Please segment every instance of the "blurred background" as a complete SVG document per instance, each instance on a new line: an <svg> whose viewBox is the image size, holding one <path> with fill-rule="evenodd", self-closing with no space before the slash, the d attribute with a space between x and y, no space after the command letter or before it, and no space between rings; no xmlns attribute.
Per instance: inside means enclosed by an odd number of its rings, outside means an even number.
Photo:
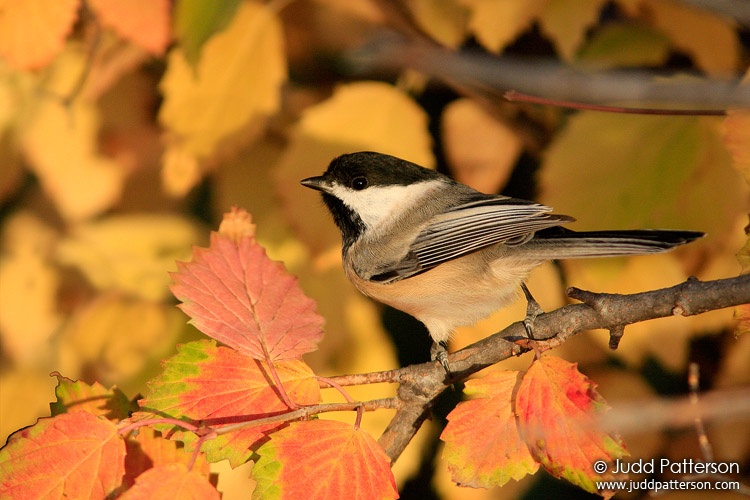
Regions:
<svg viewBox="0 0 750 500"><path fill-rule="evenodd" d="M445 173L482 191L538 200L578 219L571 229L673 228L706 231L707 238L666 255L546 264L532 274L528 286L547 311L564 305L566 286L623 294L672 286L692 275L705 280L738 275L747 256L750 113L734 109L750 102L747 85L737 85L747 70L750 52L748 2L708 2L665 0L379 0L199 1L24 0L0 8L0 438L48 414L56 382L50 372L118 388L136 398L179 343L202 337L187 324L168 288L176 260L189 260L192 245L204 245L223 214L235 204L252 212L260 242L299 279L326 319L324 341L306 360L321 375L376 371L429 360L429 338L419 322L365 299L350 286L340 269L340 237L318 197L297 182L322 172L335 155L364 149L390 153ZM688 318L668 318L627 327L618 351L609 351L606 331L576 336L554 353L577 363L617 412L618 406L687 394L687 364L699 365L701 391L750 386L750 337L734 318L750 314L747 307ZM440 457L439 430L461 394L449 391L394 468L403 498L583 498L586 494L540 473L496 490L474 490L455 487ZM632 457L702 458L693 428L656 428L643 421L641 432L624 435ZM750 471L750 415L739 421L706 422L716 461L740 462L746 485ZM525 304L521 302L455 334L450 350L457 349L523 318ZM701 111L708 116L635 115L561 108L558 101ZM246 498L250 463L233 471L218 464L224 498ZM393 413L382 411L365 416L363 427L378 437ZM351 388L354 398L370 399L394 394L394 387ZM542 105L503 99L510 89L557 101ZM508 369L526 369L532 359L526 356L506 362ZM326 417L354 421L349 414Z"/></svg>

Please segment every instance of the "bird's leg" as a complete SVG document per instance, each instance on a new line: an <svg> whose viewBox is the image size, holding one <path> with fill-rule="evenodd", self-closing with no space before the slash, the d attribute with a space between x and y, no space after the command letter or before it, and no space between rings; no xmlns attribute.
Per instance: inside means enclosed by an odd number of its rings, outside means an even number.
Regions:
<svg viewBox="0 0 750 500"><path fill-rule="evenodd" d="M526 330L529 339L534 339L533 331L533 327L536 317L544 312L542 308L534 298L524 283L521 283L521 287L527 300L527 309L526 316L523 321L523 324Z"/></svg>
<svg viewBox="0 0 750 500"><path fill-rule="evenodd" d="M448 359L447 344L444 340L439 342L433 342L430 351L432 361L439 361L443 367L447 375L450 376L451 372L449 366Z"/></svg>

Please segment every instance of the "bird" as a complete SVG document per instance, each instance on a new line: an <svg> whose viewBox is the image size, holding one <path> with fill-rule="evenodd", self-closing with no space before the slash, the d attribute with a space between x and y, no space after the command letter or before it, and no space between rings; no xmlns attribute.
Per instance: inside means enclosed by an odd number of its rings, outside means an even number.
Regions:
<svg viewBox="0 0 750 500"><path fill-rule="evenodd" d="M641 229L576 232L562 226L575 220L570 216L552 213L552 208L536 202L500 195L482 193L443 174L397 157L372 151L359 151L335 157L322 175L302 179L301 185L322 192L322 199L341 234L343 269L348 279L364 295L413 316L424 324L432 338L431 359L439 361L450 375L446 346L453 331L460 326L470 325L515 301L523 291L529 303L524 323L530 335L534 317L541 311L524 283L530 271L545 261L571 258L606 257L664 252L702 237L703 232L684 230Z"/></svg>

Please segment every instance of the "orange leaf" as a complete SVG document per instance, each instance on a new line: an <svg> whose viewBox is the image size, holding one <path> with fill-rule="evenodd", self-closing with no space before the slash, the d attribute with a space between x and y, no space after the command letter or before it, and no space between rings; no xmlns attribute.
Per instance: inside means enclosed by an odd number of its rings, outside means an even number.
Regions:
<svg viewBox="0 0 750 500"><path fill-rule="evenodd" d="M189 471L184 464L169 464L155 467L147 471L137 478L134 486L118 498L122 500L136 500L140 499L149 500L153 499L188 500L209 500L221 498L218 492L203 475L195 471Z"/></svg>
<svg viewBox="0 0 750 500"><path fill-rule="evenodd" d="M127 455L125 462L126 473L123 482L128 487L132 486L144 472L160 466L180 464L188 467L193 461L193 453L188 451L176 441L166 439L158 432L147 426L143 426L126 440ZM191 470L202 475L207 478L210 476L210 467L204 455L199 453L192 466Z"/></svg>
<svg viewBox="0 0 750 500"><path fill-rule="evenodd" d="M122 391L116 388L108 389L97 382L91 385L81 381L73 381L56 372L51 375L58 377L58 385L55 390L57 401L49 404L53 415L83 411L95 415L104 417L114 421L127 418L132 410L130 402Z"/></svg>
<svg viewBox="0 0 750 500"><path fill-rule="evenodd" d="M192 262L178 264L178 271L172 274L174 284L171 288L176 297L183 302L180 307L191 318L191 322L202 332L256 359L265 359L266 354L273 360L299 359L303 354L314 350L322 334L323 319L317 314L315 302L303 294L295 277L286 272L283 265L268 258L264 250L252 236L243 236L239 241L220 233L212 233L210 249L195 248Z"/></svg>
<svg viewBox="0 0 750 500"><path fill-rule="evenodd" d="M65 38L72 29L81 0L0 0L0 54L11 64L20 69L36 69L46 66L62 50Z"/></svg>
<svg viewBox="0 0 750 500"><path fill-rule="evenodd" d="M87 4L96 14L103 25L111 28L123 38L140 46L155 55L163 55L170 38L170 21L169 17L170 5L169 0L89 0Z"/></svg>
<svg viewBox="0 0 750 500"><path fill-rule="evenodd" d="M203 340L178 346L178 354L164 362L164 370L161 375L149 382L149 394L140 403L142 410L162 416L202 422L212 425L219 419L223 419L225 423L233 417L245 416L264 417L288 410L269 381L268 370L258 361L225 347L217 347L213 341ZM270 430L279 428L280 423L261 426L254 426L234 433L222 435L205 443L203 448L211 462L227 458L235 467L245 462L250 456L250 448L257 446ZM319 388L318 383L309 367L300 360L273 363L289 397L298 404L316 404L319 400ZM189 445L196 440L195 434L180 431L174 431L174 437Z"/></svg>
<svg viewBox="0 0 750 500"><path fill-rule="evenodd" d="M484 377L467 381L464 393L473 396L471 400L459 404L448 416L448 424L440 437L446 443L442 457L447 461L452 480L460 485L486 488L503 485L511 479L519 480L528 474L534 474L539 466L532 457L526 444L519 435L512 404L514 391L519 379L519 372L493 369Z"/></svg>
<svg viewBox="0 0 750 500"><path fill-rule="evenodd" d="M289 498L304 498L308 500L398 498L394 477L390 469L390 461L383 450L369 434L346 423L324 420L314 420L294 423L272 435L270 441L258 449L259 460L255 464L252 474L257 483L252 499Z"/></svg>
<svg viewBox="0 0 750 500"><path fill-rule="evenodd" d="M17 432L10 437L7 444L0 452L0 497L24 499L37 498L103 498L109 496L121 483L124 472L125 446L124 441L118 434L114 423L86 412L75 412L39 419L35 425Z"/></svg>
<svg viewBox="0 0 750 500"><path fill-rule="evenodd" d="M522 380L516 396L516 410L519 420L519 427L533 457L553 475L567 480L590 492L597 492L595 481L603 479L593 471L593 463L598 460L609 462L628 454L619 438L608 435L596 429L594 417L609 409L603 399L595 390L595 384L577 370L577 365L556 357L546 356L534 361Z"/></svg>

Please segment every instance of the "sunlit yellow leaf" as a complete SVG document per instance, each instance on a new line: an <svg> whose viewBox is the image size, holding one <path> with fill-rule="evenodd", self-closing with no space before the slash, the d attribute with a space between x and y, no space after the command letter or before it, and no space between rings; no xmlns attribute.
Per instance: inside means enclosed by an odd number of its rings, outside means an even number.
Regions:
<svg viewBox="0 0 750 500"><path fill-rule="evenodd" d="M34 217L25 213L20 213L7 220L3 233L3 252L0 256L0 326L0 339L5 355L20 365L29 364L46 358L49 353L48 341L58 327L62 318L57 310L57 295L60 278L49 257L55 236L51 229Z"/></svg>
<svg viewBox="0 0 750 500"><path fill-rule="evenodd" d="M469 24L470 28L476 36L479 42L489 50L495 52L500 52L520 34L530 27L533 22L543 11L549 0L461 0L471 11Z"/></svg>
<svg viewBox="0 0 750 500"><path fill-rule="evenodd" d="M427 167L434 167L426 113L405 93L388 84L375 82L359 82L338 87L331 98L307 109L277 170L276 182L288 219L295 227L306 244L316 252L341 244L340 237L329 216L319 202L319 195L298 185L301 179L322 173L333 158L341 154L365 150L370 150L394 155Z"/></svg>
<svg viewBox="0 0 750 500"><path fill-rule="evenodd" d="M484 193L497 193L507 181L521 151L521 140L512 129L488 113L477 103L469 99L460 99L449 104L444 111L442 123L442 134L445 151L455 179Z"/></svg>
<svg viewBox="0 0 750 500"><path fill-rule="evenodd" d="M276 15L261 4L254 2L243 2L228 27L208 40L203 46L200 61L195 67L190 66L179 46L168 54L167 71L160 85L165 98L158 119L170 132L172 142L180 144L184 151L202 160L210 158L235 137L248 130L278 109L280 98L280 86L286 78L286 70L281 27Z"/></svg>
<svg viewBox="0 0 750 500"><path fill-rule="evenodd" d="M127 299L117 294L103 295L86 306L77 310L60 334L59 343L61 369L73 377L82 376L82 368L95 371L97 380L107 384L122 382L141 370L146 362L153 362L168 355L173 349L178 335L185 322L185 317L174 306L136 299Z"/></svg>
<svg viewBox="0 0 750 500"><path fill-rule="evenodd" d="M409 5L418 25L437 41L449 47L456 48L463 42L467 34L468 11L460 4L460 0L410 0Z"/></svg>
<svg viewBox="0 0 750 500"><path fill-rule="evenodd" d="M72 29L81 0L0 0L0 55L15 67L22 69L38 69L48 64L62 48L65 38Z"/></svg>
<svg viewBox="0 0 750 500"><path fill-rule="evenodd" d="M155 55L162 55L169 41L170 32L169 25L169 16L170 2L166 0L88 0L87 4L94 12L104 26L114 29L121 37L138 45Z"/></svg>
<svg viewBox="0 0 750 500"><path fill-rule="evenodd" d="M564 60L571 61L585 38L586 31L597 23L602 5L607 2L604 0L549 0L547 5L539 20L540 26L544 34L552 40L558 52Z"/></svg>
<svg viewBox="0 0 750 500"><path fill-rule="evenodd" d="M59 258L63 263L78 267L95 287L101 290L125 292L145 299L158 300L169 295L168 286L170 279L167 273L176 270L175 260L189 260L191 245L199 242L200 238L198 228L187 220L177 216L145 214L116 216L76 226L69 237L59 245Z"/></svg>
<svg viewBox="0 0 750 500"><path fill-rule="evenodd" d="M673 286L687 279L687 275L674 253L632 257L626 259L593 259L570 260L563 263L568 283L572 286L597 292L620 293L635 293ZM685 368L691 338L720 327L731 319L731 310L727 309L688 318L680 317L669 317L628 325L617 350L610 352L630 365L639 366L649 357L655 358L666 368L675 371ZM595 332L592 337L603 349L607 349L609 338L605 332Z"/></svg>
<svg viewBox="0 0 750 500"><path fill-rule="evenodd" d="M736 70L740 54L740 45L735 23L729 19L715 14L707 9L701 9L673 0L619 0L618 2L628 14L640 17L662 31L669 37L676 48L690 55L697 66L708 73L721 76L732 75Z"/></svg>
<svg viewBox="0 0 750 500"><path fill-rule="evenodd" d="M62 216L68 219L82 219L95 215L112 206L119 198L126 173L115 162L97 153L97 141L99 130L99 113L93 105L78 100L69 108L54 98L43 99L25 127L21 140L22 148L31 168L39 178L46 193L55 203Z"/></svg>

